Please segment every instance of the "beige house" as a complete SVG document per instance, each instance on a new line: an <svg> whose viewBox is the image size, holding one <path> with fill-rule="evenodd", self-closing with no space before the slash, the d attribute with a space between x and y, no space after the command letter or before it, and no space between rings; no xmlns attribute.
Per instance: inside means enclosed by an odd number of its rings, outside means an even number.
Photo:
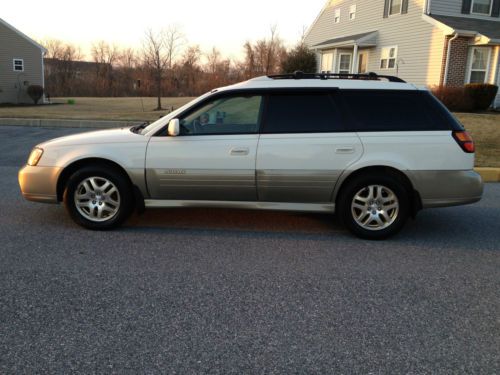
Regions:
<svg viewBox="0 0 500 375"><path fill-rule="evenodd" d="M500 0L328 0L306 35L306 43L317 52L319 64L318 71L325 71L337 73L357 73L374 72L380 74L395 75L418 85L461 85L474 82L500 84ZM493 104L500 108L500 93Z"/></svg>
<svg viewBox="0 0 500 375"><path fill-rule="evenodd" d="M44 77L43 56L46 50L42 46L0 18L0 103L33 103L26 92L29 85L39 85L44 86Z"/></svg>

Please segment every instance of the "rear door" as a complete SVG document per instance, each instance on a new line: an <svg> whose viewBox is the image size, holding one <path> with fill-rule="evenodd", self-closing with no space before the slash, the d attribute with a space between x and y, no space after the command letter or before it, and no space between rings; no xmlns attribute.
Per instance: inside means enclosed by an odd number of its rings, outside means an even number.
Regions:
<svg viewBox="0 0 500 375"><path fill-rule="evenodd" d="M256 170L258 197L260 201L273 202L316 203L330 202L335 185L340 175L347 166L362 156L362 145L356 133L346 131L338 108L335 102L335 91L314 91L306 90L290 92L271 92L268 97L257 153Z"/></svg>
<svg viewBox="0 0 500 375"><path fill-rule="evenodd" d="M146 175L149 193L153 199L168 200L256 201L257 197L255 177L255 165L262 100L260 95L227 94L211 97L179 117L181 132L178 137L160 136L152 137L147 149L146 162Z"/></svg>

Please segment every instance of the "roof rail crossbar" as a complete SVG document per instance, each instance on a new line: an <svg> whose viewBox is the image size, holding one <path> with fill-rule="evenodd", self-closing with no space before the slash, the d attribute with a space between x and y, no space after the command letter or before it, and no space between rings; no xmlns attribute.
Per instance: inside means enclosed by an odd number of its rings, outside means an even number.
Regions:
<svg viewBox="0 0 500 375"><path fill-rule="evenodd" d="M384 75L379 75L373 72L362 74L340 73L306 73L299 71L292 73L283 74L275 75L268 75L268 78L275 79L293 79L297 80L304 79L319 79L323 80L332 79L345 79L368 80L375 80L386 79L390 82L407 83L402 79L396 76Z"/></svg>

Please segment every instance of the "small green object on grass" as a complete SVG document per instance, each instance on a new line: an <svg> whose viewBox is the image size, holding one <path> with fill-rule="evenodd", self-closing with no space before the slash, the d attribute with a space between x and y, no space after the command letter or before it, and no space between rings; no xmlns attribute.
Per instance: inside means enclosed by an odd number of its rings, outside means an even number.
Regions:
<svg viewBox="0 0 500 375"><path fill-rule="evenodd" d="M73 99L68 99L67 102L67 104L72 105L73 105L77 102Z"/></svg>

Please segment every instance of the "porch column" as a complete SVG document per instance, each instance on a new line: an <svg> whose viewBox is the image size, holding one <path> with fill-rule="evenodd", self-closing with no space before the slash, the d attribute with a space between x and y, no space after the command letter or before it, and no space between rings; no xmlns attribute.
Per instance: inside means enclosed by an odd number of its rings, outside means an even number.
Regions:
<svg viewBox="0 0 500 375"><path fill-rule="evenodd" d="M336 48L333 53L333 60L332 73L336 73L338 72L337 67L337 59L338 51Z"/></svg>
<svg viewBox="0 0 500 375"><path fill-rule="evenodd" d="M356 44L354 44L353 55L351 71L352 74L357 74L358 72L358 45Z"/></svg>

